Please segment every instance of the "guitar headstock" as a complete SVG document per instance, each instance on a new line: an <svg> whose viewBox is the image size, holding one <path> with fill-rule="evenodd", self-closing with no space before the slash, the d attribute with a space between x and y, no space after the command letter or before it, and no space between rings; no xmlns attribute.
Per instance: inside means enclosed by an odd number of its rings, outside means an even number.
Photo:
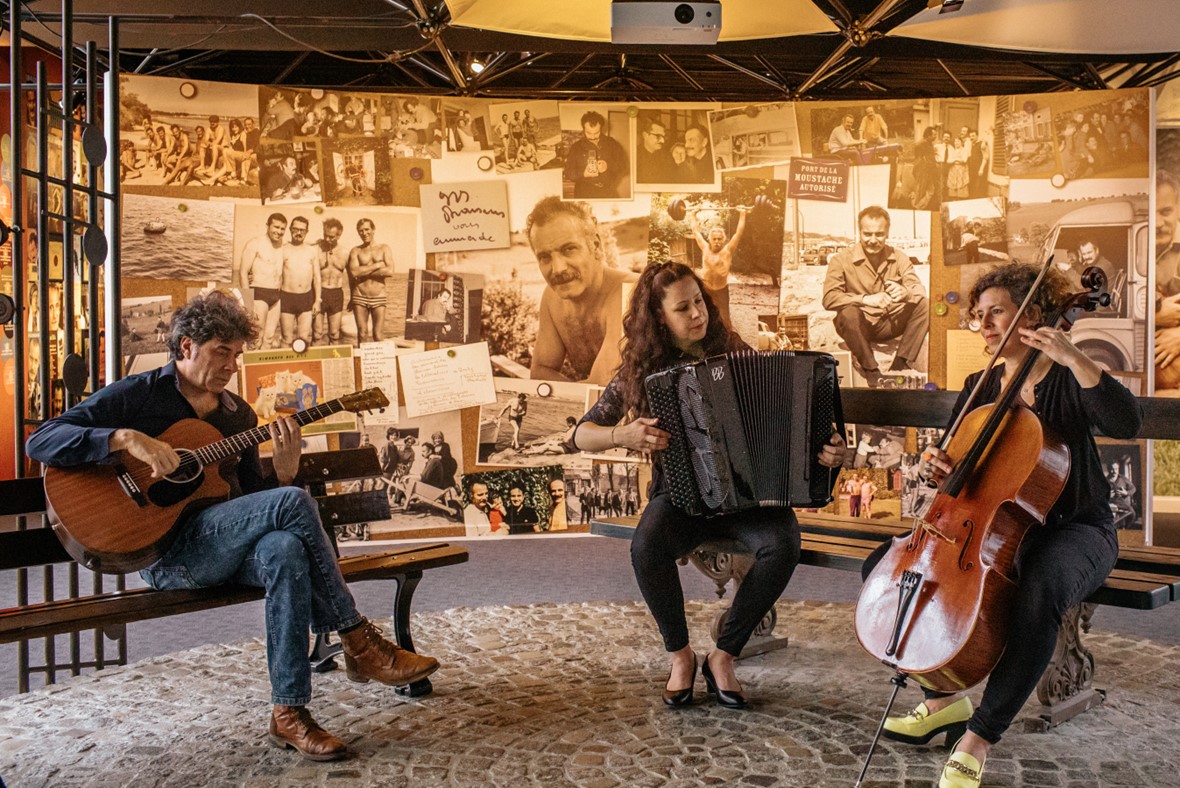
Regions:
<svg viewBox="0 0 1180 788"><path fill-rule="evenodd" d="M381 389L374 387L340 397L340 401L343 409L352 412L358 412L374 410L387 407L391 404Z"/></svg>

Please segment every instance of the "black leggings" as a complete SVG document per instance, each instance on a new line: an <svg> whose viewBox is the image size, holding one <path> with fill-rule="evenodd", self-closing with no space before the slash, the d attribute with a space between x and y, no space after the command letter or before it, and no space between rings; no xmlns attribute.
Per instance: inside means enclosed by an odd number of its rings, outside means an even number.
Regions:
<svg viewBox="0 0 1180 788"><path fill-rule="evenodd" d="M688 646L689 640L677 560L709 539L731 539L741 542L755 557L754 563L739 587L717 643L718 648L735 656L739 654L757 626L785 588L800 558L800 536L794 512L789 508L758 508L712 518L689 516L674 505L668 493L657 493L650 501L641 516L631 547L632 563L640 590L659 627L667 651L674 652Z"/></svg>
<svg viewBox="0 0 1180 788"><path fill-rule="evenodd" d="M1047 528L1034 526L1025 539L1016 558L1016 572L1019 585L1010 619L1009 637L1003 654L991 673L980 703L968 723L968 729L990 743L998 742L1033 691L1052 658L1062 617L1098 589L1113 568L1118 554L1117 536L1111 527L1069 523ZM893 543L887 541L867 558L862 568L865 578ZM923 688L927 698L943 697L947 694Z"/></svg>

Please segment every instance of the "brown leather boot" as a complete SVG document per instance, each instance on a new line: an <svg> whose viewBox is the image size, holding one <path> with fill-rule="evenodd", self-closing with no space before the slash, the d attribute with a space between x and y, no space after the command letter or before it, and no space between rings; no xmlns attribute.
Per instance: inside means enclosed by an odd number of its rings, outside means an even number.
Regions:
<svg viewBox="0 0 1180 788"><path fill-rule="evenodd" d="M345 658L346 673L350 680L363 683L373 680L392 686L401 686L410 684L428 676L438 669L439 664L436 659L403 649L383 637L380 630L368 620L364 620L360 626L340 636Z"/></svg>
<svg viewBox="0 0 1180 788"><path fill-rule="evenodd" d="M305 706L290 706L274 705L269 728L269 737L272 744L280 748L293 748L306 758L317 761L330 761L342 759L347 756L348 750L345 743L319 726L311 716Z"/></svg>

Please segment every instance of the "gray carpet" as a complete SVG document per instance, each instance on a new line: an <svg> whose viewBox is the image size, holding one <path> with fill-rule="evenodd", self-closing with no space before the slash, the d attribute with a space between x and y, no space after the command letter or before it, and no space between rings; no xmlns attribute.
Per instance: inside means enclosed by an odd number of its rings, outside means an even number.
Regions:
<svg viewBox="0 0 1180 788"><path fill-rule="evenodd" d="M423 612L465 607L594 601L629 601L641 599L629 563L628 543L615 539L590 537L582 538L538 538L525 541L465 541L471 556L467 564L427 571L416 592L414 610ZM212 643L234 643L263 634L263 603L258 602L136 623L128 626L130 662ZM1095 630L1143 637L1170 644L1180 644L1180 604L1153 611L1138 611L1100 607L1092 622ZM788 587L783 598L827 602L854 602L860 583L856 573L800 566ZM352 586L361 612L376 618L390 615L391 582L371 581ZM715 599L714 584L690 566L680 570L686 598L704 600ZM0 698L16 693L16 645L0 645ZM0 572L0 607L15 605L15 572ZM56 639L59 654L68 649L68 637ZM365 548L344 546L344 553L359 552ZM89 589L90 579L83 573L81 586ZM65 589L63 570L56 586ZM40 656L34 648L33 662Z"/></svg>

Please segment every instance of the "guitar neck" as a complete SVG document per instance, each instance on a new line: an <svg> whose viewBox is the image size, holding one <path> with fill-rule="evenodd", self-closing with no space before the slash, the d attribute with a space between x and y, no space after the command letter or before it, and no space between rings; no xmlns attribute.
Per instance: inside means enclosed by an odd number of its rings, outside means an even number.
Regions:
<svg viewBox="0 0 1180 788"><path fill-rule="evenodd" d="M249 448L270 440L271 435L267 424L237 434L195 450L195 453L204 466L213 465L228 457L238 454ZM320 420L345 409L341 401L337 399L297 413L292 417L300 427Z"/></svg>

